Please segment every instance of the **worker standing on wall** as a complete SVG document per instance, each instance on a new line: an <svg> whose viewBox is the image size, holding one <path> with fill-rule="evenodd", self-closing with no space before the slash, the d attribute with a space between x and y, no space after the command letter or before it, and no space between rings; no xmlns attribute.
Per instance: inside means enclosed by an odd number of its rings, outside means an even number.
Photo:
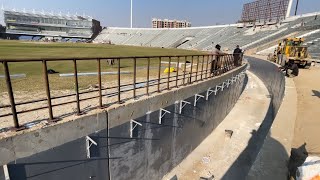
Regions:
<svg viewBox="0 0 320 180"><path fill-rule="evenodd" d="M220 57L221 55L225 55L226 54L221 51L221 47L218 43L213 50L212 52L213 58L211 64L211 74L216 75L217 75L218 71L221 67L222 63L220 60L221 59Z"/></svg>
<svg viewBox="0 0 320 180"><path fill-rule="evenodd" d="M236 67L240 65L240 60L242 56L242 51L239 47L239 44L238 46L237 44L236 49L235 48L233 52L234 62L234 66L236 66Z"/></svg>

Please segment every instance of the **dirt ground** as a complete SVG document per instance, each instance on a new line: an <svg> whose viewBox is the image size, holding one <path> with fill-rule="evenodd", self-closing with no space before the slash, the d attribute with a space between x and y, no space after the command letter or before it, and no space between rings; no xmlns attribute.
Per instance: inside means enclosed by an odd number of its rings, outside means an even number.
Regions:
<svg viewBox="0 0 320 180"><path fill-rule="evenodd" d="M295 130L292 144L292 148L297 148L306 143L306 147L309 154L320 155L320 141L319 137L320 129L320 71L320 64L318 63L313 65L310 69L300 69L299 76L294 78L295 85L297 90L298 100L297 118L295 124ZM266 56L253 55L253 57L261 58L262 59L266 59Z"/></svg>
<svg viewBox="0 0 320 180"><path fill-rule="evenodd" d="M317 65L310 68L312 69L300 69L300 73L298 77L294 78L294 81L297 89L298 99L298 104L297 117L295 125L294 139L292 144L294 148L298 147L306 143L306 147L309 154L315 154L320 155L320 142L319 138L320 126L320 109L319 111L320 105L320 65Z"/></svg>

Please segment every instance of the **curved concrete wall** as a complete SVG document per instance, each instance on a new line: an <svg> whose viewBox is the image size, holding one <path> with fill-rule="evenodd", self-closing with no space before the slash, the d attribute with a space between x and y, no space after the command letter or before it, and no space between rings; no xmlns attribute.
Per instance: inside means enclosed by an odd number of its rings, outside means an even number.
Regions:
<svg viewBox="0 0 320 180"><path fill-rule="evenodd" d="M62 179L93 179L97 180L116 179L159 179L177 165L210 133L216 128L233 107L244 88L246 83L246 77L242 75L239 80L231 84L222 91L218 91L217 95L210 95L208 101L201 97L193 107L195 93L205 96L208 88L220 85L245 70L246 66L242 66L222 76L211 79L176 89L114 108L107 109L101 113L51 127L45 128L10 139L7 144L3 143L2 149L8 149L12 146L15 146L12 153L17 157L15 161L8 163L9 173L12 180L29 179L49 180ZM90 149L91 158L87 158L85 139L81 134L88 131L92 133L84 133L98 143L98 146L92 145ZM134 129L132 138L130 138L130 118L142 124ZM163 108L171 112L163 117L161 125L159 122L159 108ZM181 114L179 113L180 105L179 100L190 102L183 109ZM65 143L58 145L57 141L61 142L61 137L65 138ZM17 144L23 140L29 143ZM79 137L68 142L71 137ZM103 129L95 132L98 126ZM44 149L51 146L52 148Z"/></svg>
<svg viewBox="0 0 320 180"><path fill-rule="evenodd" d="M278 71L278 66L270 62L252 57L247 57L250 64L250 71L254 72L265 84L267 86L272 98L272 108L273 118L263 123L265 124L264 131L265 136L263 140L260 144L261 146L253 164L246 178L246 179L251 180L259 179L263 180L272 179L287 179L288 173L287 165L291 148L291 143L293 135L296 116L297 103L295 86L292 79L286 79L282 72ZM287 86L291 88L286 88Z"/></svg>
<svg viewBox="0 0 320 180"><path fill-rule="evenodd" d="M282 72L278 70L278 66L275 64L267 61L252 57L246 57L250 65L250 71L257 75L264 83L265 85L268 89L270 94L270 98L272 98L272 103L273 117L275 117L281 105L285 90L285 78Z"/></svg>

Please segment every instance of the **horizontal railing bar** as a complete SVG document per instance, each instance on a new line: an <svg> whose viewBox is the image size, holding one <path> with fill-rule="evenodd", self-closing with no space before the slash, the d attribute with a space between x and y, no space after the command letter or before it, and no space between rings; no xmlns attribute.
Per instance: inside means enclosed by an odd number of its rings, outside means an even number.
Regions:
<svg viewBox="0 0 320 180"><path fill-rule="evenodd" d="M174 58L183 57L202 56L204 55L207 56L211 54L200 54L198 55L169 55L151 56L126 56L118 57L120 56L102 57L88 57L70 58L26 58L8 59L0 59L0 62L26 62L45 61L64 61L83 60L94 60L99 59L103 60L112 59L131 59L135 58L139 59L156 58L160 58L158 57L164 58L168 57L167 58L171 57ZM231 55L233 54L229 54L225 55L216 55L219 56L224 56Z"/></svg>
<svg viewBox="0 0 320 180"><path fill-rule="evenodd" d="M167 58L171 57L174 58L183 57L202 56L209 56L213 54L207 53L209 54L190 55L170 55L152 56L126 56L118 57L120 56L102 57L87 57L69 58L25 58L7 59L1 59L0 57L0 62L35 62L40 61L66 61L81 60L79 61L86 60L94 60L101 59L99 60L116 59L130 59L130 60L134 58L140 59L155 58L159 58L159 57L163 58ZM238 55L236 54L227 54L223 55L213 55L216 56L229 56Z"/></svg>

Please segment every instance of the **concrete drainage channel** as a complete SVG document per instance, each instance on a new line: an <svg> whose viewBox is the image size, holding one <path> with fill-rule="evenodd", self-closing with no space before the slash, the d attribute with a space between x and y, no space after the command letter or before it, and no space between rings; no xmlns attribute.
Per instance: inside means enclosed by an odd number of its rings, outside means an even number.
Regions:
<svg viewBox="0 0 320 180"><path fill-rule="evenodd" d="M47 179L97 179L160 179L171 170L182 162L223 120L232 109L246 86L247 77L239 74L247 68L243 66L219 77L167 92L146 99L142 99L92 116L83 117L77 120L23 134L5 141L0 141L1 163L7 164L9 174L11 179ZM232 135L227 131L231 141L238 134L232 128L225 128L233 131ZM27 141L31 142L23 145L17 142ZM0 171L0 178L4 172Z"/></svg>

